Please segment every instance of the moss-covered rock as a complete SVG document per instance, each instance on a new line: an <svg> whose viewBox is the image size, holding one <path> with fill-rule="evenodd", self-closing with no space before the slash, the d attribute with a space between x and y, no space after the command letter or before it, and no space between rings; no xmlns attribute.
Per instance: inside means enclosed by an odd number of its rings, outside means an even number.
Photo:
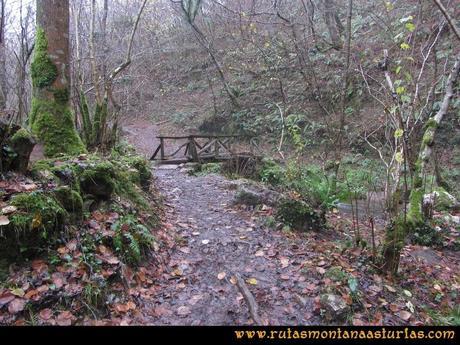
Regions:
<svg viewBox="0 0 460 345"><path fill-rule="evenodd" d="M82 219L83 213L83 200L79 192L70 188L69 186L60 186L54 190L54 195L55 197L66 211L68 211L72 216L74 221L76 222Z"/></svg>
<svg viewBox="0 0 460 345"><path fill-rule="evenodd" d="M43 192L35 191L37 192L19 194L14 196L11 201L11 205L17 207L17 211L8 216L10 223L6 226L0 227L0 257L14 258L22 256L29 257L34 255L44 250L52 241L58 231L62 230L67 213L63 207L51 196Z"/></svg>
<svg viewBox="0 0 460 345"><path fill-rule="evenodd" d="M129 160L128 164L138 171L137 172L136 176L137 175L134 182L139 184L143 187L148 187L150 183L152 176L151 168L150 164L147 160L142 157L138 156L134 156Z"/></svg>
<svg viewBox="0 0 460 345"><path fill-rule="evenodd" d="M30 156L36 144L36 140L32 134L27 130L21 127L10 139L11 147L16 154L15 158L12 160L10 168L21 173L26 173L28 167Z"/></svg>
<svg viewBox="0 0 460 345"><path fill-rule="evenodd" d="M278 204L276 214L276 218L280 221L294 229L301 231L318 230L324 225L324 221L320 215L309 205L305 202L301 200L290 199L288 198L283 198Z"/></svg>
<svg viewBox="0 0 460 345"><path fill-rule="evenodd" d="M428 198L433 201L434 209L438 211L446 211L450 210L459 206L459 204L456 198L445 190L445 189L441 187L437 187L433 192L425 195L424 198Z"/></svg>
<svg viewBox="0 0 460 345"><path fill-rule="evenodd" d="M115 169L113 164L109 162L103 162L93 165L89 165L80 176L79 178L81 190L86 194L92 195L98 198L103 199L109 199L114 191L115 189L115 180L116 174Z"/></svg>

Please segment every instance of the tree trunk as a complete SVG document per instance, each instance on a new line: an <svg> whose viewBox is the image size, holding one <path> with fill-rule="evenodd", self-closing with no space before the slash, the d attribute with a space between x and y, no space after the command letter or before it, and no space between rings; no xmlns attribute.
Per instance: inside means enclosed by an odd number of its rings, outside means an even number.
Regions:
<svg viewBox="0 0 460 345"><path fill-rule="evenodd" d="M324 18L330 35L331 41L333 48L338 49L342 49L342 43L338 27L337 25L340 21L337 14L332 0L324 0Z"/></svg>
<svg viewBox="0 0 460 345"><path fill-rule="evenodd" d="M37 25L35 51L31 68L33 91L32 109L29 121L34 132L45 145L45 155L54 156L60 153L71 154L77 154L85 151L84 146L75 128L73 117L70 110L70 69L69 58L70 54L69 43L69 0L37 0Z"/></svg>
<svg viewBox="0 0 460 345"><path fill-rule="evenodd" d="M438 127L448 110L450 101L453 96L453 89L458 77L460 70L460 52L456 57L455 61L446 83L446 90L439 110L436 115L429 119L425 126L425 131L419 151L413 180L409 198L409 209L402 215L397 216L393 221L391 226L387 229L386 234L383 251L383 270L391 274L396 274L399 266L400 253L404 245L404 241L409 233L424 222L422 207L423 198L425 187L423 182L426 172L426 166L432 155L435 136Z"/></svg>
<svg viewBox="0 0 460 345"><path fill-rule="evenodd" d="M6 75L6 71L5 58L6 58L5 45L5 0L0 0L0 59L0 112L5 110L6 106L7 96Z"/></svg>

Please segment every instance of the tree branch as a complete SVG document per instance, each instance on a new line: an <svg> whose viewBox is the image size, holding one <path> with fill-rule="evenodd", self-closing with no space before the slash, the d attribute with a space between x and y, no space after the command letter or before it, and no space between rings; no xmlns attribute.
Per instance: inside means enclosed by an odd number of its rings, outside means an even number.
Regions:
<svg viewBox="0 0 460 345"><path fill-rule="evenodd" d="M443 5L440 0L434 0L437 6L443 14L450 25L455 34L460 41L460 30L455 24L453 19L447 11L445 7Z"/></svg>

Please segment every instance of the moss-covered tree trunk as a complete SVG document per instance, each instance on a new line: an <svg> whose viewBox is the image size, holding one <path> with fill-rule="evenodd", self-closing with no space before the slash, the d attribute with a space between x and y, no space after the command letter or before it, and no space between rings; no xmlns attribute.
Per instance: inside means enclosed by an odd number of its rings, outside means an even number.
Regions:
<svg viewBox="0 0 460 345"><path fill-rule="evenodd" d="M418 154L418 158L415 167L409 199L409 204L406 212L395 216L392 223L387 230L383 251L383 270L392 274L396 274L398 269L400 256L407 235L419 226L423 224L425 220L422 210L423 196L425 191L424 180L426 172L426 167L432 156L432 154L436 131L446 113L447 113L450 101L454 93L454 87L459 75L460 69L460 52L456 58L450 74L447 79L445 94L439 110L436 115L429 119L425 126L425 130Z"/></svg>
<svg viewBox="0 0 460 345"><path fill-rule="evenodd" d="M32 107L29 122L33 131L44 144L46 156L54 156L60 153L71 154L77 154L85 151L84 146L76 130L72 114L70 110L70 71L69 58L70 54L69 43L69 0L37 0L37 26L35 48L31 69L33 88L33 94Z"/></svg>

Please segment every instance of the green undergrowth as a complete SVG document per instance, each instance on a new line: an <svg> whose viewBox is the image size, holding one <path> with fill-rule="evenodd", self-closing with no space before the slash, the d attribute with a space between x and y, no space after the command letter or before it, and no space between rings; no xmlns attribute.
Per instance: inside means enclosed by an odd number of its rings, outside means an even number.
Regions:
<svg viewBox="0 0 460 345"><path fill-rule="evenodd" d="M12 214L8 214L8 224L0 227L0 257L11 259L23 257L32 258L49 250L69 227L80 226L95 211L113 212L117 211L133 229L116 237L119 249L130 264L140 259L143 245L151 245L153 241L146 226L153 226L160 220L155 209L157 204L150 194L151 175L149 162L135 154L131 148L120 148L114 150L110 156L104 157L98 155L62 156L58 158L42 160L35 163L31 170L31 175L38 188L32 192L13 195L8 205L15 208ZM145 225L135 225L134 219L142 213L149 215L142 218Z"/></svg>

